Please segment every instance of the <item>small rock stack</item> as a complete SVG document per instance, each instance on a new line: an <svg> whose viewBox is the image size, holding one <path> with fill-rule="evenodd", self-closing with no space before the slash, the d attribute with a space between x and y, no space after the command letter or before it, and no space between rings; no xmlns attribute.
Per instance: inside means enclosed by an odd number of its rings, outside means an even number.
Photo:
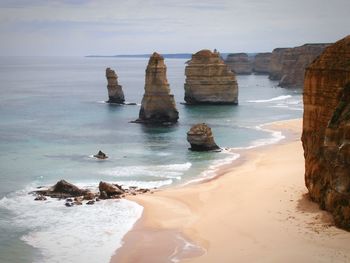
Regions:
<svg viewBox="0 0 350 263"><path fill-rule="evenodd" d="M118 84L118 77L114 70L110 69L111 68L106 68L106 76L108 84L107 87L109 99L107 102L109 103L113 103L124 104L125 100L124 95L122 88L122 86Z"/></svg>
<svg viewBox="0 0 350 263"><path fill-rule="evenodd" d="M218 150L220 149L215 142L214 139L212 132L210 127L204 123L200 123L202 124L197 124L191 127L190 131L187 132L187 140L191 145L191 146L190 150L197 151L207 151Z"/></svg>

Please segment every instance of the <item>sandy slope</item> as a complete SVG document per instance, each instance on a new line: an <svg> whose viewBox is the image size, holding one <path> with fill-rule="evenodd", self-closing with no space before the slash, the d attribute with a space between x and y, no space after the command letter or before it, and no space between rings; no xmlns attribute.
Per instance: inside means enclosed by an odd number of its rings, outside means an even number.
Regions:
<svg viewBox="0 0 350 263"><path fill-rule="evenodd" d="M350 262L350 233L335 228L328 214L318 209L317 205L309 201L304 183L304 163L303 152L300 140L301 120L274 123L273 128L289 133L288 139L279 144L242 153L246 161L239 165L233 164L231 169L222 176L208 182L179 188L171 188L151 194L137 196L132 199L144 206L144 214L132 230L124 238L124 245L112 259L112 262L170 262L180 258L184 262ZM203 248L190 247L184 248L184 238Z"/></svg>

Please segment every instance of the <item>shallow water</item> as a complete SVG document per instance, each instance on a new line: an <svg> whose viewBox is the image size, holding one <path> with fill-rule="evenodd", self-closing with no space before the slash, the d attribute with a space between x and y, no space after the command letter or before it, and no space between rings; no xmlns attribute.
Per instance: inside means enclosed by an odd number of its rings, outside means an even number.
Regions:
<svg viewBox="0 0 350 263"><path fill-rule="evenodd" d="M217 144L225 148L252 147L275 142L281 138L281 134L261 129L262 124L274 121L301 117L302 111L301 90L276 88L277 83L261 75L238 76L239 92L239 106L186 106L179 103L183 101L184 68L186 59L169 59L165 61L168 68L168 80L176 101L180 116L179 123L171 127L149 127L129 122L138 118L139 105L120 106L102 103L107 99L105 68L110 67L116 70L128 102L141 103L144 86L144 74L148 59L57 57L7 57L0 59L0 119L0 232L5 234L0 236L0 262L76 262L81 259L87 262L105 262L114 251L121 238L141 214L142 208L132 202L122 201L113 204L101 203L91 207L66 208L61 201L48 200L47 204L34 202L27 192L40 185L51 185L63 178L77 185L95 187L101 180L145 187L159 187L186 182L201 177L212 176L219 165L239 158L233 151L224 151L220 153L197 153L188 151L186 133L194 123L205 122L212 128ZM111 157L103 161L90 158L100 149ZM91 256L83 258L80 252L83 247L88 247ZM108 224L108 229L99 228ZM84 236L79 235L84 230Z"/></svg>

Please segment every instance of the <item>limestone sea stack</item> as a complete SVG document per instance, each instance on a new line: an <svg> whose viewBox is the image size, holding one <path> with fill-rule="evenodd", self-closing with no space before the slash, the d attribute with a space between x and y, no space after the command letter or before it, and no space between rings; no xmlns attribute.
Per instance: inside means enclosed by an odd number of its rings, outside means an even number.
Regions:
<svg viewBox="0 0 350 263"><path fill-rule="evenodd" d="M118 77L114 70L113 70L110 68L106 68L106 73L107 83L108 81L107 87L109 99L107 102L110 103L114 103L123 104L125 101L124 94L122 88L122 86L118 84Z"/></svg>
<svg viewBox="0 0 350 263"><path fill-rule="evenodd" d="M246 53L233 53L228 55L225 61L225 63L229 66L232 71L239 75L242 74L242 75L247 74L251 74L253 69L253 65L252 61Z"/></svg>
<svg viewBox="0 0 350 263"><path fill-rule="evenodd" d="M302 142L303 142L305 161L305 182L311 198L315 201L319 203L321 208L329 211L333 214L336 225L343 228L350 230L350 36L347 37L328 47L306 70L304 86L304 108Z"/></svg>
<svg viewBox="0 0 350 263"><path fill-rule="evenodd" d="M204 123L200 123L202 124L197 124L191 127L190 131L187 132L187 140L190 144L191 146L190 150L197 151L209 151L216 150L220 149L216 144L210 127L206 124Z"/></svg>
<svg viewBox="0 0 350 263"><path fill-rule="evenodd" d="M235 75L224 62L217 51L212 52L209 50L202 50L192 55L192 60L187 62L188 64L185 70L186 79L184 87L185 89L185 100L187 104L238 104L238 87Z"/></svg>
<svg viewBox="0 0 350 263"><path fill-rule="evenodd" d="M139 118L136 122L146 123L165 124L178 122L177 121L179 117L175 102L174 97L170 92L169 84L168 83L166 73L166 66L164 62L164 58L156 52L150 57L146 71L145 84L145 90L141 105L141 108L139 114Z"/></svg>

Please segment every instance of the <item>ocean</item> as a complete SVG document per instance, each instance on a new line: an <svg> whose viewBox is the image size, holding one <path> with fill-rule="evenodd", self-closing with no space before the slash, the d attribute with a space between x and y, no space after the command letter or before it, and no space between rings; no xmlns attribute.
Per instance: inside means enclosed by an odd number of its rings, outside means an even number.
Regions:
<svg viewBox="0 0 350 263"><path fill-rule="evenodd" d="M153 127L129 122L137 119L144 90L145 70L149 59L139 58L32 57L2 57L0 61L0 194L0 262L12 263L23 262L107 262L121 243L122 238L142 214L142 206L126 200L98 202L91 206L64 207L64 200L49 199L44 202L33 201L34 197L27 193L39 186L50 186L63 179L82 187L97 189L99 181L115 182L127 186L158 188L184 184L215 176L215 171L222 165L238 160L240 156L234 149L258 147L284 139L282 133L265 129L262 124L302 117L302 91L298 89L285 89L277 87L277 81L270 81L266 75L237 76L239 88L239 106L188 106L181 104L184 100L185 59L166 59L168 81L179 111L179 124L169 127ZM191 152L185 135L193 124L206 122L212 129L217 144L226 150L219 152ZM138 105L118 105L106 104L107 94L105 72L106 66L116 70L127 101ZM106 160L97 160L91 157L100 150L104 151L110 157Z"/></svg>

